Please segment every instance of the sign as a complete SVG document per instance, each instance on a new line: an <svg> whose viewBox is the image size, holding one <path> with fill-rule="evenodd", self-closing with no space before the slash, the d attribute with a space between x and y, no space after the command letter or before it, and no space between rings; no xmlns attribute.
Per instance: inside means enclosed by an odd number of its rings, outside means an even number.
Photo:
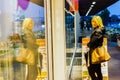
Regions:
<svg viewBox="0 0 120 80"><path fill-rule="evenodd" d="M46 43L45 39L37 39L36 42L37 45L39 45L38 52L39 56L41 56L43 57L39 59L43 59L38 63L43 64L40 66L42 66L41 70L41 74L39 73L38 72L37 79L35 80L47 80L47 58L46 47Z"/></svg>
<svg viewBox="0 0 120 80"><path fill-rule="evenodd" d="M37 39L36 42L37 45L39 45L39 47L45 47L46 46L46 42L45 39Z"/></svg>

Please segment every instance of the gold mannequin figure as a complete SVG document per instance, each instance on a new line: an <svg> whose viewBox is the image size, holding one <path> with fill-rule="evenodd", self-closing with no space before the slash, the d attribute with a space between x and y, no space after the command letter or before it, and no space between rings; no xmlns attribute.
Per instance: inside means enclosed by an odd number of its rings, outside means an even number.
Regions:
<svg viewBox="0 0 120 80"><path fill-rule="evenodd" d="M34 24L33 20L30 18L25 18L23 21L22 27L23 29L23 33L22 40L23 38L24 47L29 49L33 51L35 58L35 64L33 65L28 65L28 70L27 79L25 80L35 80L37 76L38 73L37 68L38 54L37 50L38 48L37 44L36 46L36 41L33 31L32 33L32 29L34 25Z"/></svg>

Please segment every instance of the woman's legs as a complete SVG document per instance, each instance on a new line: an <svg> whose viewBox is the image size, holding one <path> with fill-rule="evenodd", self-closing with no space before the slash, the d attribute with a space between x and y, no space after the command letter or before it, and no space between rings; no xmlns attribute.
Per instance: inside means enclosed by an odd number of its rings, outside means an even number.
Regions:
<svg viewBox="0 0 120 80"><path fill-rule="evenodd" d="M97 78L95 74L95 71L92 65L91 64L88 68L88 71L90 76L92 80L97 80Z"/></svg>
<svg viewBox="0 0 120 80"><path fill-rule="evenodd" d="M102 75L101 68L101 64L97 64L96 67L96 72L98 80L102 80Z"/></svg>
<svg viewBox="0 0 120 80"><path fill-rule="evenodd" d="M101 65L102 64L91 64L88 68L89 75L90 75L92 80L102 80Z"/></svg>

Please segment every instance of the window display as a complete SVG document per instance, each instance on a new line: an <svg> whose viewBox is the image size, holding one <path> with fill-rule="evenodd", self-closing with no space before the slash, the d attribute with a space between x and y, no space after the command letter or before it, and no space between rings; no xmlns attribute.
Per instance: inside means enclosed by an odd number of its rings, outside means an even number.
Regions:
<svg viewBox="0 0 120 80"><path fill-rule="evenodd" d="M45 33L44 15L44 9L43 5L44 0L42 2L42 6L40 5L36 5L36 3L34 3L28 0L27 1L19 0L14 0L9 2L8 0L3 0L5 1L1 1L0 16L1 17L0 20L0 80L37 80L37 79L42 80L42 79L47 80L47 59ZM16 58L19 54L19 52L21 48L22 45L23 47L22 38L25 37L25 41L27 39L23 32L22 29L23 20L29 17L32 18L32 19L34 23L33 29L31 31L34 33L28 33L32 37L27 40L29 43L28 42L28 47L32 47L32 50L33 52L35 47L36 49L36 54L33 56L36 56L35 65L33 66L23 63L16 61ZM35 46L36 42L38 44L37 49ZM33 35L35 35L35 39L33 40ZM34 42L34 45L32 41L32 39ZM30 36L28 35L26 36L28 37ZM30 77L29 78L29 79L26 78ZM25 4L27 5L24 5ZM26 44L27 46L27 43Z"/></svg>
<svg viewBox="0 0 120 80"><path fill-rule="evenodd" d="M32 18L24 18L22 22L16 21L15 22L13 25L13 34L10 34L8 37L6 44L10 51L11 52L7 54L11 54L11 56L7 55L4 57L11 57L10 60L11 58L13 59L9 61L10 63L10 69L11 67L10 71L8 71L8 73L6 73L8 76L11 76L11 79L10 78L6 79L7 78L2 75L0 78L0 80L4 80L5 77L5 80L30 80L30 79L34 78L34 80L42 79L46 80L47 78L47 57L46 48L45 31L45 26L42 25L44 25L43 23L40 27L39 35L37 31L31 32L33 31L32 29L33 25L35 28L36 24L34 26L34 22ZM28 47L37 53L33 55L36 56L35 61L35 65L30 65L23 62L18 61L17 58L20 54L19 52L20 52L22 46L26 47L24 48ZM2 67L0 64L0 70L5 70ZM34 44L37 44L37 46L33 45L33 42L30 41L34 41ZM5 61L4 64L5 66L8 65ZM36 35L38 36L34 36L34 37L33 39L33 35ZM0 52L4 52L2 49ZM36 76L30 76L34 74ZM34 49L35 47L36 51ZM30 19L30 24L29 22ZM7 71L9 68L8 66L8 68ZM7 74L10 73L12 74ZM3 72L5 71L1 71Z"/></svg>

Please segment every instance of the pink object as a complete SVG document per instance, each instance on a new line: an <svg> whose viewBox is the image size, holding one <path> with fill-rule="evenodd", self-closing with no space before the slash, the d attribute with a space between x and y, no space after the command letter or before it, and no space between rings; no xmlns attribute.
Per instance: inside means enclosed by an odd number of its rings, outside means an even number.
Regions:
<svg viewBox="0 0 120 80"><path fill-rule="evenodd" d="M18 6L19 6L24 10L26 10L29 4L29 1L31 0L18 0Z"/></svg>
<svg viewBox="0 0 120 80"><path fill-rule="evenodd" d="M78 2L78 0L73 0L76 2Z"/></svg>

